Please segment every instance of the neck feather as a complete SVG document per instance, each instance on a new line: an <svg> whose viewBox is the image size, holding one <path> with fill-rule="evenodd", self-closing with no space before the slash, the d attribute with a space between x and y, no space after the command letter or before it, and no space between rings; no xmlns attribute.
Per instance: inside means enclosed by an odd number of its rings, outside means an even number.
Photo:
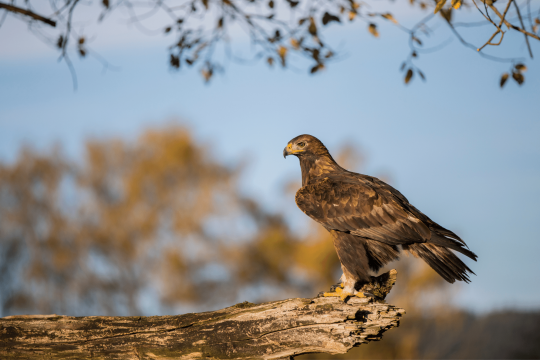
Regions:
<svg viewBox="0 0 540 360"><path fill-rule="evenodd" d="M302 175L302 186L307 185L312 178L331 173L337 170L343 170L334 160L329 154L322 156L299 156L300 163Z"/></svg>

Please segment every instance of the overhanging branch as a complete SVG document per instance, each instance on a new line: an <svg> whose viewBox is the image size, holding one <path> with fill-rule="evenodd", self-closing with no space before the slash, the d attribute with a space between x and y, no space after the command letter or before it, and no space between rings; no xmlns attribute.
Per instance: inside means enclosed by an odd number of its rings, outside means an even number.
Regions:
<svg viewBox="0 0 540 360"><path fill-rule="evenodd" d="M44 17L29 10L21 8L11 5L3 3L0 3L0 9L4 9L9 12L21 14L29 17L35 20L40 21L49 25L53 27L56 27L56 22L48 18Z"/></svg>

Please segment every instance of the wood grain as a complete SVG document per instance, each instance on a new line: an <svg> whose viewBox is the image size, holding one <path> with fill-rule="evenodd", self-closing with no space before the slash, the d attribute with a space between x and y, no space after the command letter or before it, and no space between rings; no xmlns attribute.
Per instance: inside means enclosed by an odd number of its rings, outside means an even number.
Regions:
<svg viewBox="0 0 540 360"><path fill-rule="evenodd" d="M404 310L385 303L383 299L395 281L396 274L395 270L374 278L368 286L377 297L351 298L345 303L336 297L299 298L256 304L246 302L216 311L170 316L128 317L105 317L101 316L77 317L50 315L25 315L0 318L0 358L13 359L33 358L56 359L87 359L91 358L128 359L277 359L308 353L345 353L353 347L381 338L383 332L398 325Z"/></svg>

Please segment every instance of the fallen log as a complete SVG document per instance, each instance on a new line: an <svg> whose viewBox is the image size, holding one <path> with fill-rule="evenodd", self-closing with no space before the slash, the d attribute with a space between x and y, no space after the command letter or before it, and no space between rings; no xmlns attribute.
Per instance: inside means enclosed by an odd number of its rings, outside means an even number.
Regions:
<svg viewBox="0 0 540 360"><path fill-rule="evenodd" d="M382 333L398 325L404 310L385 303L383 299L390 290L396 279L397 271L393 270L375 278L361 289L370 296L362 298L352 297L345 303L338 298L321 296L311 299L298 298L257 304L245 302L221 310L172 316L128 317L113 317L99 316L77 317L53 315L25 315L0 318L0 359L42 358L83 359L96 358L119 359L290 359L294 356L309 353L326 353L333 354L346 353L354 346L381 339Z"/></svg>

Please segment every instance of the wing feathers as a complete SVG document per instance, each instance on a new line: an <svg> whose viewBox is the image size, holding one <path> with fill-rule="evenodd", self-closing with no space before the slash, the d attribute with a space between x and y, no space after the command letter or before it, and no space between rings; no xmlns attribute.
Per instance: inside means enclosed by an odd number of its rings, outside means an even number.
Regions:
<svg viewBox="0 0 540 360"><path fill-rule="evenodd" d="M456 280L470 282L467 272L473 273L451 250L457 251L476 261L477 256L466 248L465 242L454 233L438 225L409 203L405 197L392 187L377 179L344 171L343 173L327 174L322 177L312 179L296 193L296 203L303 212L332 232L335 237L335 246L343 266L351 268L350 272L364 278L364 270L357 263L368 260L370 269L377 270L382 266L398 257L398 245L402 245L404 249L421 258L446 280L452 283Z"/></svg>

